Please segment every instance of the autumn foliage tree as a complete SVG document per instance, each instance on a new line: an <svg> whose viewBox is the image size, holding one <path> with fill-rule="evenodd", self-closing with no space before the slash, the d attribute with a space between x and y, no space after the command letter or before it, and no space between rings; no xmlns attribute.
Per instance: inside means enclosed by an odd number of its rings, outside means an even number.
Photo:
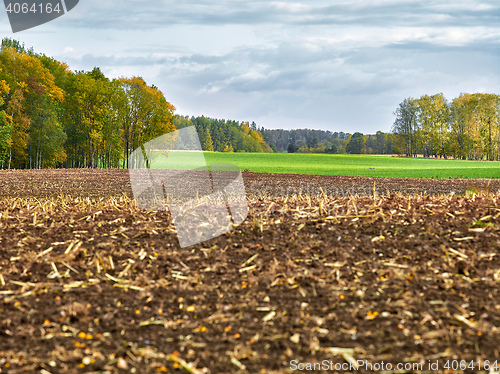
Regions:
<svg viewBox="0 0 500 374"><path fill-rule="evenodd" d="M160 90L154 86L148 86L142 78L135 77L110 80L97 67L89 72L71 72L67 65L45 55L37 54L12 39L3 39L0 52L0 167L7 168L95 167L111 167L126 166L128 155L141 144L175 129L172 121L175 108L167 101Z"/></svg>
<svg viewBox="0 0 500 374"><path fill-rule="evenodd" d="M12 129L11 118L4 110L0 110L0 167L4 167L5 162L8 155L8 152L12 144ZM3 95L9 94L10 88L4 80L0 80L0 107L2 107L4 103ZM1 74L1 68L0 71Z"/></svg>
<svg viewBox="0 0 500 374"><path fill-rule="evenodd" d="M123 98L119 110L124 114L121 116L122 124L122 130L125 144L125 155L127 160L130 153L142 144L159 136L176 129L172 122L175 108L167 102L160 90L154 86L148 86L142 78L138 77L120 78L119 81L125 94Z"/></svg>
<svg viewBox="0 0 500 374"><path fill-rule="evenodd" d="M64 91L55 84L53 75L42 63L41 59L25 51L19 45L15 48L2 46L0 53L1 78L11 87L9 94L5 96L4 103L7 108L7 112L12 118L12 142L9 149L9 166L38 168L45 167L53 167L65 160L66 156L64 152L63 145L66 136L62 130L59 118L59 110L64 97Z"/></svg>
<svg viewBox="0 0 500 374"><path fill-rule="evenodd" d="M500 160L500 95L484 93L463 93L458 97L453 99L450 104L441 93L432 96L424 95L418 99L408 98L401 103L395 113L396 118L393 128L393 132L405 145L403 152L408 156L413 156L420 154L425 156L444 157L478 160Z"/></svg>

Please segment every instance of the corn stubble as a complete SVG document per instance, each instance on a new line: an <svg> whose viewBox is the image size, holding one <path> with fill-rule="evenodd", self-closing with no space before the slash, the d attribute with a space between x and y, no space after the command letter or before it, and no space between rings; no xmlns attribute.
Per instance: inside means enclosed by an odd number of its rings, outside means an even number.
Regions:
<svg viewBox="0 0 500 374"><path fill-rule="evenodd" d="M365 359L371 362L425 362L430 359L500 360L498 344L500 340L500 195L489 191L470 191L463 195L379 194L374 187L370 196L333 197L321 192L314 196L299 193L286 197L250 198L248 219L230 232L208 242L181 249L177 241L175 228L169 213L139 210L127 194L106 197L65 195L33 198L7 197L0 198L0 372L99 373L137 372L242 373L290 373L290 361L347 363Z"/></svg>

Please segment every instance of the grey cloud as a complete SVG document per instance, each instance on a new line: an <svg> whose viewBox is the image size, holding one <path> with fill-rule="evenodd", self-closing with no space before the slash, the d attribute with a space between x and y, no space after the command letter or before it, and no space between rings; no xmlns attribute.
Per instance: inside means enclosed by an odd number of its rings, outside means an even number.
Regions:
<svg viewBox="0 0 500 374"><path fill-rule="evenodd" d="M82 27L118 29L145 28L162 28L177 24L212 25L236 24L241 25L275 24L312 26L319 25L343 25L350 24L380 26L388 25L415 26L486 26L497 27L500 20L500 4L494 0L484 1L469 1L466 7L461 2L437 1L395 1L391 2L365 1L346 2L333 5L318 5L314 2L297 2L301 11L293 10L294 3L259 1L246 2L240 1L217 1L209 2L191 1L179 2L163 1L147 2L108 0L104 2L94 0L79 8L80 15L66 21Z"/></svg>
<svg viewBox="0 0 500 374"><path fill-rule="evenodd" d="M497 25L500 18L500 5L492 1L486 10L474 5L481 2L469 2L470 6L466 10L458 4L449 3L439 7L439 2L433 1L414 1L405 2L397 1L390 3L367 2L362 6L357 6L355 1L348 5L336 5L319 9L315 12L318 17L312 23L334 23L339 22L352 24L353 23L367 25L435 26L476 26Z"/></svg>
<svg viewBox="0 0 500 374"><path fill-rule="evenodd" d="M483 1L393 1L361 0L325 6L313 1L305 3L227 0L174 2L170 1L144 2L114 1L98 2L89 0L80 15L65 21L68 25L77 22L82 28L109 29L101 33L112 37L122 47L114 49L113 42L105 42L117 53L106 55L97 52L78 58L64 59L71 66L102 67L104 71L148 76L147 82L158 86L173 105L182 109L181 114L215 116L240 120L263 119L259 124L267 128L292 126L326 128L333 130L373 132L379 129L389 131L393 121L392 112L404 97L443 92L450 100L461 92L481 89L498 91L500 84L499 62L500 58L500 5L497 0ZM198 26L204 31L235 24L243 25L256 34L258 42L251 45L244 39L238 47L204 48L191 41L197 37L196 32L190 34L190 44L182 38L183 27L190 32ZM169 26L175 26L178 39L147 40L148 36L158 35L157 28L167 35ZM138 29L136 39L121 40L121 30ZM238 41L238 34L227 36Z"/></svg>
<svg viewBox="0 0 500 374"><path fill-rule="evenodd" d="M481 74L494 76L499 55L493 53L484 45L476 50L456 47L438 47L428 43L416 42L375 48L360 48L340 52L331 47L322 46L312 50L304 44L282 43L275 47L260 48L250 47L241 47L222 55L194 54L177 57L169 56L155 57L151 55L132 57L102 56L84 55L77 65L100 66L104 68L114 66L136 66L139 76L141 71L153 66L160 66L162 73L169 81L184 85L192 91L208 95L216 95L220 92L271 94L276 95L286 93L312 97L319 95L333 96L342 95L366 95L403 90L411 84L417 84L428 76L440 76L442 80L436 80L434 92L444 80L460 79L464 71L477 71L477 66L481 66Z"/></svg>
<svg viewBox="0 0 500 374"><path fill-rule="evenodd" d="M240 113L245 118L265 117L273 113L291 116L298 122L302 117L305 126L309 126L308 121L314 121L316 126L327 127L326 119L335 117L338 123L368 132L369 127L389 131L393 120L392 113L399 101L408 96L418 96L425 93L447 92L450 100L461 91L466 86L475 91L480 83L489 83L484 77L490 77L489 87L500 87L500 78L495 69L495 59L485 59L483 55L463 49L425 51L422 45L416 45L399 51L390 48L368 48L341 54L327 50L304 53L304 46L297 46L295 50L287 45L271 49L254 49L242 50L218 57L225 65L210 61L200 73L187 74L179 80L188 85L198 98L220 98L221 103L230 94L247 104L251 97L255 104L251 111L237 110L238 104L227 111ZM280 53L286 50L287 59L281 59ZM251 74L251 66L256 66L255 74ZM300 63L294 58L301 54ZM193 60L198 63L202 60L198 57ZM261 123L267 127L272 127L267 123ZM346 131L349 127L339 128Z"/></svg>

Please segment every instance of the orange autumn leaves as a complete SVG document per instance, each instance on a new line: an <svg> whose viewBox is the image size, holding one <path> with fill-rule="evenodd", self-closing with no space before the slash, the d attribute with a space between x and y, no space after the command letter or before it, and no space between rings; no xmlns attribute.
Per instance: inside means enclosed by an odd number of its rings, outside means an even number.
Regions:
<svg viewBox="0 0 500 374"><path fill-rule="evenodd" d="M168 102L157 87L147 85L141 77L107 79L98 67L89 72L71 71L66 64L41 54L37 54L15 41L4 39L0 48L0 140L0 168L102 167L119 167L132 151L141 144L176 129L172 122L175 108Z"/></svg>

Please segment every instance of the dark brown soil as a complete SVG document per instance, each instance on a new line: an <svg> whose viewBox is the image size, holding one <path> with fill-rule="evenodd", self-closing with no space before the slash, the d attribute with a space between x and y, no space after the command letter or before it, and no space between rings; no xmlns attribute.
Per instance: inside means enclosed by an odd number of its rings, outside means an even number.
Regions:
<svg viewBox="0 0 500 374"><path fill-rule="evenodd" d="M346 197L350 195L371 196L374 185L376 190L379 194L399 192L407 194L463 194L468 190L500 192L500 179L435 179L362 177L306 175L298 174L273 174L244 172L243 176L248 196L252 198L267 197L282 197L302 193L310 196L327 194L334 197L341 196ZM104 170L86 169L47 170L0 170L0 197L11 197L15 196L24 197L49 197L70 194L74 196L85 197L120 196L124 194L132 198L128 171L123 169L108 169Z"/></svg>
<svg viewBox="0 0 500 374"><path fill-rule="evenodd" d="M379 371L404 373L433 372L491 372L488 366L500 361L500 181L474 180L400 180L371 178L276 175L244 173L251 212L245 222L228 233L204 243L180 249L169 212L138 211L131 197L126 172L119 170L0 171L0 373L211 373L372 372ZM355 370L353 365L358 359L366 365Z"/></svg>

